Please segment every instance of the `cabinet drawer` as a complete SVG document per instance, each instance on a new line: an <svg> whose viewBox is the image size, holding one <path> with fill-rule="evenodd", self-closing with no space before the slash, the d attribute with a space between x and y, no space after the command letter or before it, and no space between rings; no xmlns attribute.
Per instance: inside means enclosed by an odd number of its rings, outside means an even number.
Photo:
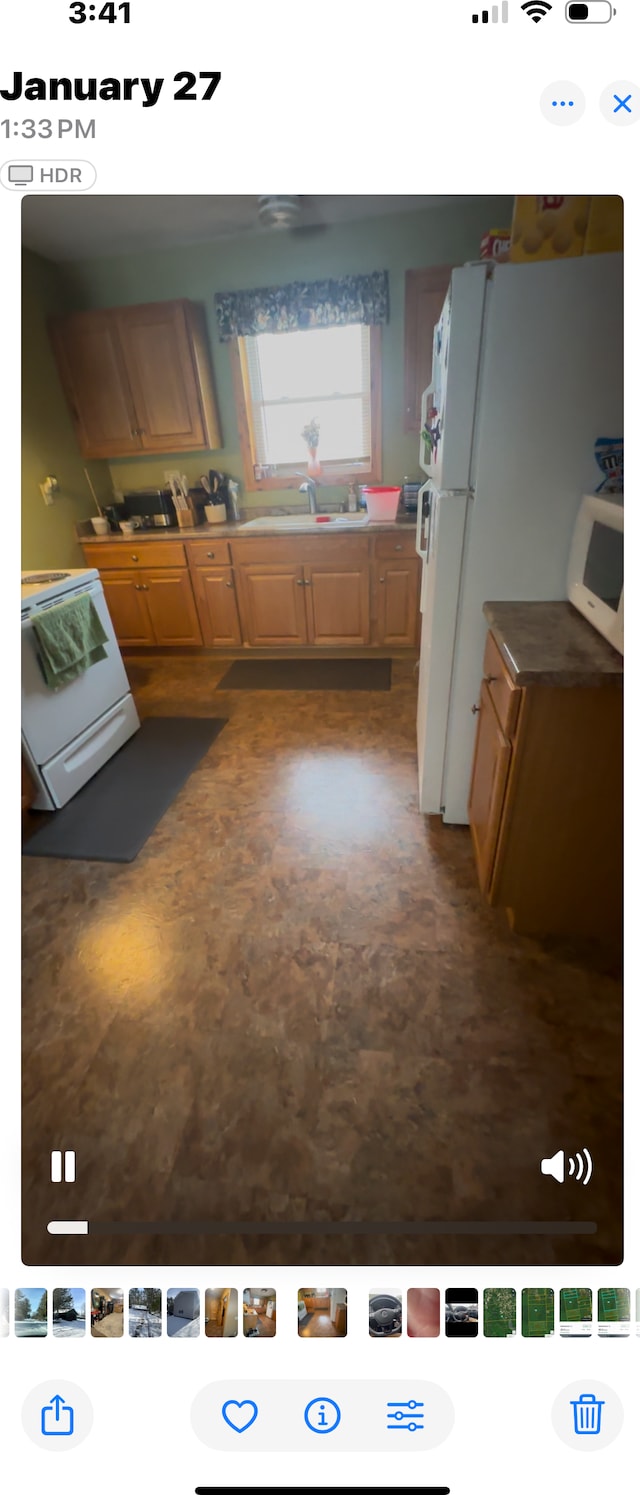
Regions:
<svg viewBox="0 0 640 1495"><path fill-rule="evenodd" d="M243 537L232 541L232 564L269 564L340 563L345 562L350 564L368 557L369 537L365 534L348 534L334 531L331 535L315 533L311 535L300 534L284 536Z"/></svg>
<svg viewBox="0 0 640 1495"><path fill-rule="evenodd" d="M194 541L187 544L187 556L190 563L196 566L220 566L230 564L230 549L228 541L224 540L212 540Z"/></svg>
<svg viewBox="0 0 640 1495"><path fill-rule="evenodd" d="M483 677L500 726L507 738L512 737L516 726L522 690L514 684L508 672L493 635L489 632L487 638L483 662Z"/></svg>
<svg viewBox="0 0 640 1495"><path fill-rule="evenodd" d="M416 540L415 531L412 527L409 532L405 534L394 532L393 534L376 536L374 553L377 558L393 559L399 557L416 556Z"/></svg>
<svg viewBox="0 0 640 1495"><path fill-rule="evenodd" d="M120 569L135 569L139 566L156 569L167 567L173 568L186 566L185 547L180 541L138 540L132 536L131 541L83 545L84 556L89 565L100 570L115 568Z"/></svg>

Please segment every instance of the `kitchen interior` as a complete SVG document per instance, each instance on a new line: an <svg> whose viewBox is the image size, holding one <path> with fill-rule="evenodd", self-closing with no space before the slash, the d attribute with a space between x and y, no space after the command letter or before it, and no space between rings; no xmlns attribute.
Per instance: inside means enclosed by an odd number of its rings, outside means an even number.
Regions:
<svg viewBox="0 0 640 1495"><path fill-rule="evenodd" d="M430 1261L573 1261L572 1232L491 1235L491 1220L598 1219L580 1248L595 1263L617 1260L621 1237L622 594L622 201L612 197L30 197L23 199L22 797L23 813L23 1250L25 1262L109 1261L113 1239L48 1234L60 1210L46 1164L51 1147L83 1148L82 1214L139 1226L117 1238L123 1263L246 1260L330 1264L341 1223L340 1260L423 1263L426 1246L415 1222L450 1219L453 1231L428 1238ZM569 1138L599 1157L589 1196L555 1194L539 1163ZM455 1222L486 1220L483 1237L456 1236ZM243 1310L274 1326L276 1317L245 1299ZM188 1226L216 1218L212 1236Z"/></svg>
<svg viewBox="0 0 640 1495"><path fill-rule="evenodd" d="M245 1337L274 1337L276 1333L276 1295L274 1290L269 1288L263 1289L248 1288L243 1291L243 1333Z"/></svg>
<svg viewBox="0 0 640 1495"><path fill-rule="evenodd" d="M313 1289L299 1289L298 1296L298 1336L305 1338L328 1338L345 1337L347 1332L347 1289L337 1288Z"/></svg>

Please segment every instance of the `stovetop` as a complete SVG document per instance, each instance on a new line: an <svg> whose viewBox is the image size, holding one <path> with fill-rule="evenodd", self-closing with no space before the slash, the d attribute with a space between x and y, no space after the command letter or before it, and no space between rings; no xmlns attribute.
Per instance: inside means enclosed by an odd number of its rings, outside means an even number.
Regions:
<svg viewBox="0 0 640 1495"><path fill-rule="evenodd" d="M83 568L55 571L49 570L21 572L21 598L23 609L26 604L37 605L45 599L50 601L57 596L62 597L79 585L96 579L98 575L96 568Z"/></svg>

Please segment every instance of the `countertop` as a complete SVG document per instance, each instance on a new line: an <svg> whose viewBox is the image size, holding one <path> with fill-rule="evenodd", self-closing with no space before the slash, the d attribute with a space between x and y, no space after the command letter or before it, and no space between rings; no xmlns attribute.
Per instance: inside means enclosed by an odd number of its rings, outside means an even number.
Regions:
<svg viewBox="0 0 640 1495"><path fill-rule="evenodd" d="M338 535L403 532L416 532L416 515L408 515L387 523L370 521L351 526L322 523L312 526L305 524L295 528L265 527L246 529L243 523L231 523L205 524L188 528L173 527L136 530L131 534L110 532L106 535L96 535L90 526L86 532L83 525L78 525L76 531L78 541L82 544L123 543L129 545L134 541L142 543L146 540L184 541L199 540L258 538L278 536L283 537L303 534L307 536L334 534Z"/></svg>
<svg viewBox="0 0 640 1495"><path fill-rule="evenodd" d="M623 684L623 657L566 601L518 602L485 602L483 612L511 677L518 686L549 685L565 687Z"/></svg>

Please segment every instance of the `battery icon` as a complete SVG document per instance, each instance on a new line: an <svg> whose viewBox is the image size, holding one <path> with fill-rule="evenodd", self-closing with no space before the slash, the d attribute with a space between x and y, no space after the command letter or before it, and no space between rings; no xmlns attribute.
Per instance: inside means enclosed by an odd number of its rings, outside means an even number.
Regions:
<svg viewBox="0 0 640 1495"><path fill-rule="evenodd" d="M617 12L609 0L570 0L566 5L565 16L570 23L591 23L600 24L609 22Z"/></svg>

